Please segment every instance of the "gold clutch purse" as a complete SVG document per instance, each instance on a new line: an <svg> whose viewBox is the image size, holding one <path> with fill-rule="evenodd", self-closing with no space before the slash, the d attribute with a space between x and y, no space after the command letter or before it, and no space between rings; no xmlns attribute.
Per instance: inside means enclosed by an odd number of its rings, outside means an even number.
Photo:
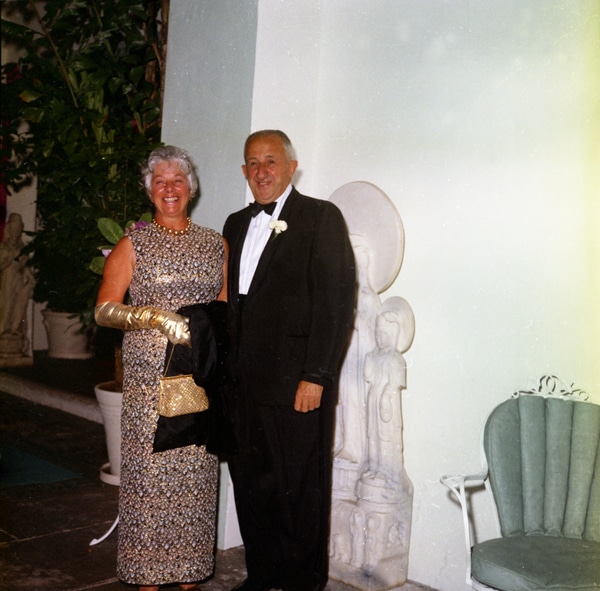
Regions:
<svg viewBox="0 0 600 591"><path fill-rule="evenodd" d="M160 416L171 417L206 411L209 407L209 401L205 389L199 386L195 383L191 374L172 376L167 377L166 375L173 351L173 346L165 372L165 376L159 378L159 395L157 411Z"/></svg>

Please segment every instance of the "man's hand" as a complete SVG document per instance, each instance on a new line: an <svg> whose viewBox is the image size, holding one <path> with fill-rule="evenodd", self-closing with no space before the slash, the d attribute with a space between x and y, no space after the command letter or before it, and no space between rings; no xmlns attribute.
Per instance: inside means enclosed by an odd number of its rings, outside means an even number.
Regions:
<svg viewBox="0 0 600 591"><path fill-rule="evenodd" d="M323 391L323 387L314 383L306 381L300 381L297 390L295 399L294 408L296 411L305 413L311 411L320 407L322 391Z"/></svg>

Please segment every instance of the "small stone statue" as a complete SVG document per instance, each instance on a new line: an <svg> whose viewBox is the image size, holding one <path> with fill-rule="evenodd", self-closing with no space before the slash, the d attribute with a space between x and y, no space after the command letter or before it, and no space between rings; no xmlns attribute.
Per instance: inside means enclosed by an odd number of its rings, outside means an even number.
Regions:
<svg viewBox="0 0 600 591"><path fill-rule="evenodd" d="M29 347L29 341L27 337L27 321L26 316L28 304L33 292L35 281L31 270L27 264L27 256L20 253L24 245L22 238L24 225L20 214L12 213L5 226L4 237L0 245L0 355L6 362L26 357Z"/></svg>
<svg viewBox="0 0 600 591"><path fill-rule="evenodd" d="M378 477L392 486L398 482L398 468L403 458L401 391L406 387L406 366L402 353L396 349L401 327L393 312L379 314L376 323L376 348L367 355L364 368L364 378L369 385L368 394L367 430L368 434L368 466L364 477Z"/></svg>

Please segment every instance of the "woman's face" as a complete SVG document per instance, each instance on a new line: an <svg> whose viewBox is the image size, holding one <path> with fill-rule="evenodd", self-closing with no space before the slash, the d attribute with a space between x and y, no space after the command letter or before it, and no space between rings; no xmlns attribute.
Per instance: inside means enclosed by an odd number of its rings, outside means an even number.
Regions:
<svg viewBox="0 0 600 591"><path fill-rule="evenodd" d="M158 214L165 217L186 217L188 204L191 198L188 180L186 175L175 162L162 161L157 164L153 173L151 181L151 200L155 207Z"/></svg>

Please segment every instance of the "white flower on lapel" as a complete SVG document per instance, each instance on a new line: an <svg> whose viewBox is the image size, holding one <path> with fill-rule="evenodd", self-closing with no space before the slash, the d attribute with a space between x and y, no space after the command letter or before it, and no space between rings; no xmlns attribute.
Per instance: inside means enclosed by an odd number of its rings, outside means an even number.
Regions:
<svg viewBox="0 0 600 591"><path fill-rule="evenodd" d="M282 233L286 231L288 227L287 222L283 220L274 220L269 223L269 227L273 232L273 238Z"/></svg>

